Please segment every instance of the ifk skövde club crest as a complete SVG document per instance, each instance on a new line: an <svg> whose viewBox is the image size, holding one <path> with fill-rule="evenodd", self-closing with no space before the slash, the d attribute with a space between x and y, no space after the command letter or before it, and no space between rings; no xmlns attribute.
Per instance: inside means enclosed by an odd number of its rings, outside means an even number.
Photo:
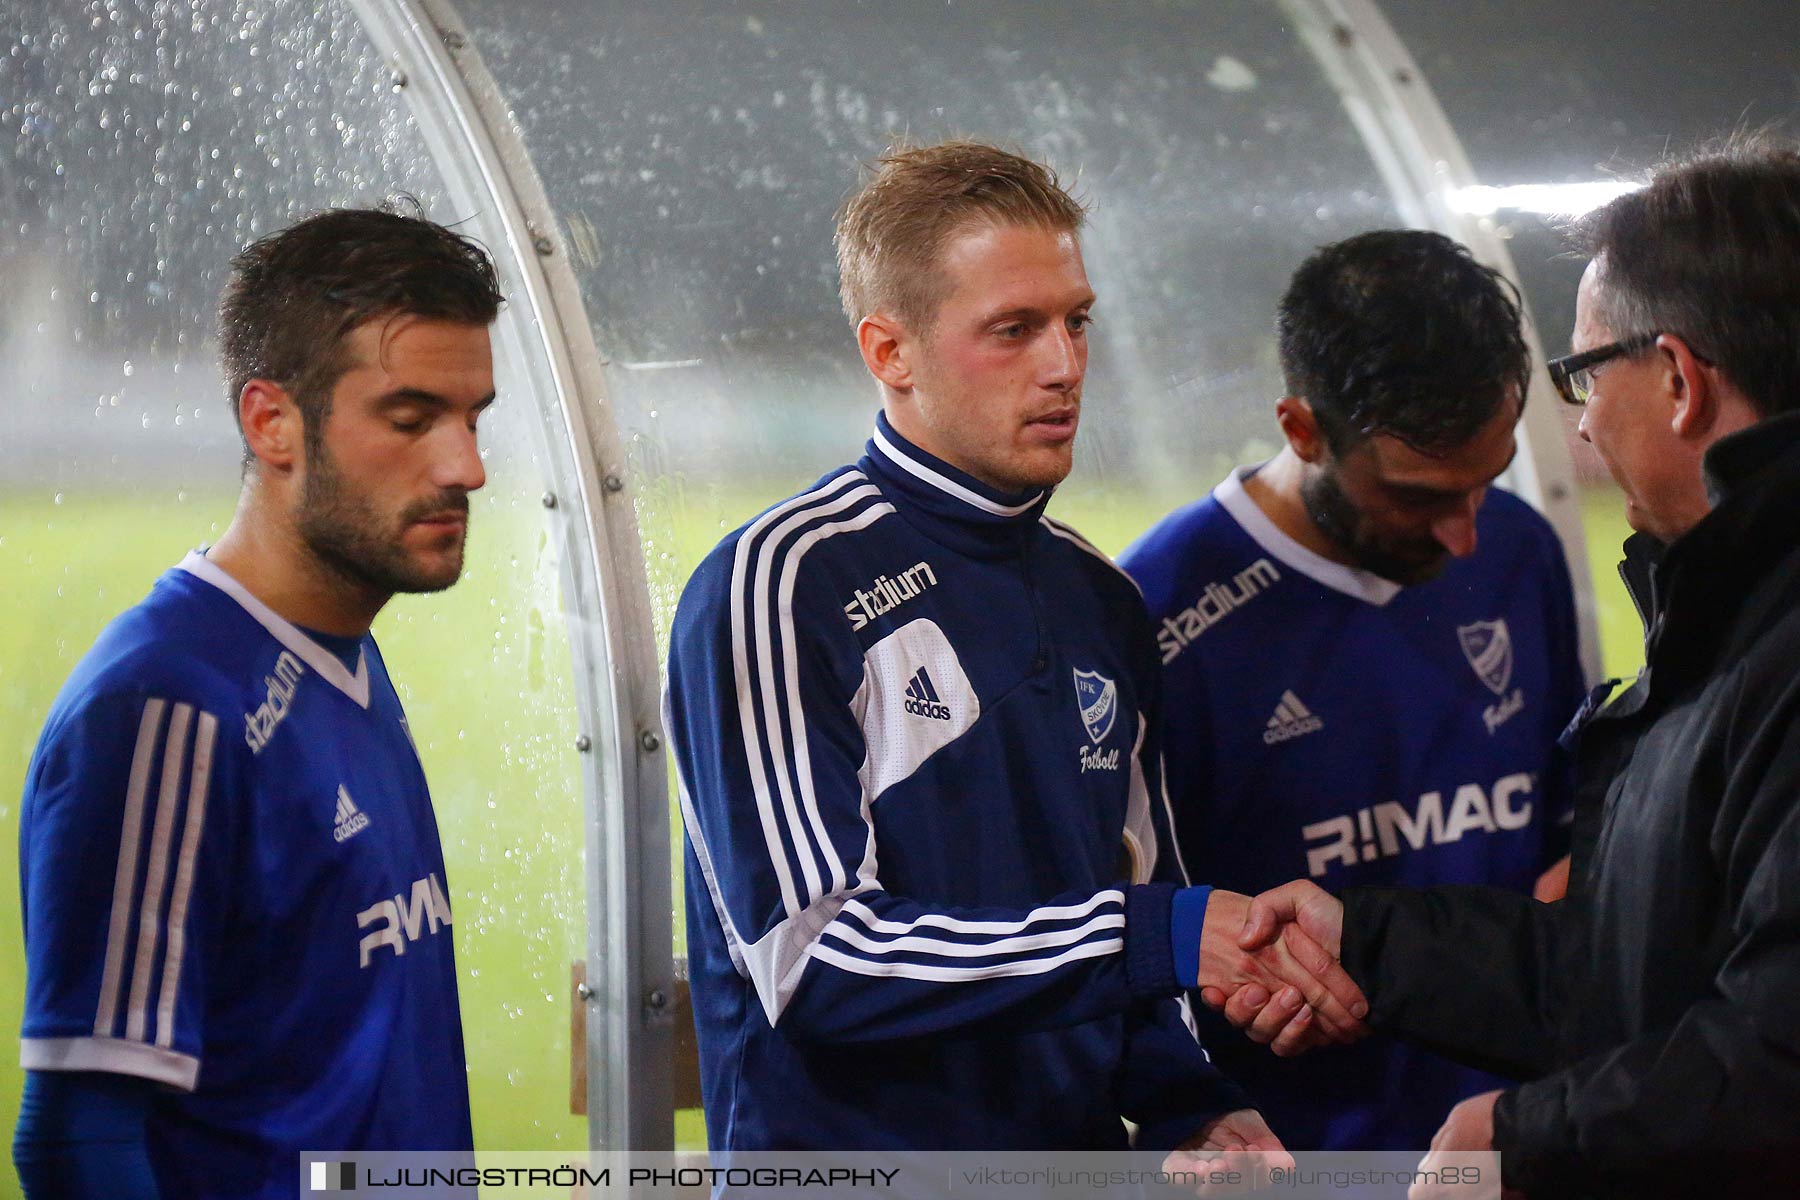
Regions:
<svg viewBox="0 0 1800 1200"><path fill-rule="evenodd" d="M1514 663L1513 647L1505 619L1482 621L1456 628L1462 650L1472 668L1485 685L1497 695L1504 695L1510 682Z"/></svg>
<svg viewBox="0 0 1800 1200"><path fill-rule="evenodd" d="M1095 672L1073 669L1074 684L1082 720L1094 744L1102 743L1111 730L1117 713L1117 691L1115 682Z"/></svg>

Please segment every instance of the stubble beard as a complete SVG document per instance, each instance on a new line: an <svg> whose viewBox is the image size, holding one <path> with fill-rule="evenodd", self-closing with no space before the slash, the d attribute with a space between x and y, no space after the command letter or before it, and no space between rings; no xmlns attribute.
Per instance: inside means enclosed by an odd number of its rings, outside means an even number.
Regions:
<svg viewBox="0 0 1800 1200"><path fill-rule="evenodd" d="M1303 480L1300 489L1301 500L1308 517L1321 534L1345 551L1357 567L1402 586L1410 586L1426 582L1440 575L1448 561L1448 554L1424 562L1395 555L1364 537L1360 531L1361 514L1339 483L1334 470L1323 470Z"/></svg>
<svg viewBox="0 0 1800 1200"><path fill-rule="evenodd" d="M422 516L452 510L468 514L467 494L456 493L409 505L389 528L366 498L349 490L328 451L321 444L311 458L302 493L297 529L303 543L326 570L361 588L391 595L433 593L447 589L460 578L467 525L458 539L454 563L445 569L431 570L414 563L401 542L406 530Z"/></svg>

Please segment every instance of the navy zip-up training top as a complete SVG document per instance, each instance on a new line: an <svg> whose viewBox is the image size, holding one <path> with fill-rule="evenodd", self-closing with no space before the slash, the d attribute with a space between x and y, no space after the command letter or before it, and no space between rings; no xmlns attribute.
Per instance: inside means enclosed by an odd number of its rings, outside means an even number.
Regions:
<svg viewBox="0 0 1800 1200"><path fill-rule="evenodd" d="M1187 889L1171 840L1158 751L1157 655L1139 592L1101 553L1042 513L1049 494L1004 495L904 441L882 417L862 459L739 528L705 559L684 591L672 632L666 722L677 757L685 822L690 975L712 1149L1124 1148L1123 1116L1139 1125L1138 1148L1168 1149L1246 1099L1209 1065L1183 1018L1170 932L1173 907L1191 941L1206 889Z"/></svg>

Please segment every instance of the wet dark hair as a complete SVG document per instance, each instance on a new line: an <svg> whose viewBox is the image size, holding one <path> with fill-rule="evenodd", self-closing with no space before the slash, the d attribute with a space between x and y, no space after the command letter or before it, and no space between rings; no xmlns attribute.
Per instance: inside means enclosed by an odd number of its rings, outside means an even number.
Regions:
<svg viewBox="0 0 1800 1200"><path fill-rule="evenodd" d="M347 367L342 348L348 333L372 319L405 314L485 326L494 320L503 301L492 260L479 242L425 219L417 201L407 197L379 208L338 208L319 213L246 246L231 262L232 275L221 300L219 321L222 365L234 417L243 387L253 378L276 381L293 395L302 414L310 449L316 446L335 384Z"/></svg>
<svg viewBox="0 0 1800 1200"><path fill-rule="evenodd" d="M1522 333L1518 290L1494 270L1475 261L1465 247L1437 233L1415 230L1368 232L1319 249L1299 267L1279 305L1277 328L1284 383L1289 394L1307 399L1335 455L1376 433L1388 434L1425 453L1439 454L1466 442L1493 418L1503 401L1522 405L1530 377L1530 358Z"/></svg>
<svg viewBox="0 0 1800 1200"><path fill-rule="evenodd" d="M1769 130L1735 134L1661 166L1644 189L1619 197L1573 224L1576 245L1598 261L1597 315L1616 338L1665 333L1680 336L1721 371L1763 417L1800 407L1800 148Z"/></svg>

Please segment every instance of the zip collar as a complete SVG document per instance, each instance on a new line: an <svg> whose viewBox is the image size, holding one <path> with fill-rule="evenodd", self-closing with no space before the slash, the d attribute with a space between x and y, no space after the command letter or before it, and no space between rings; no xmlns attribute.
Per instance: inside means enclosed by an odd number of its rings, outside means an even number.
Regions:
<svg viewBox="0 0 1800 1200"><path fill-rule="evenodd" d="M1047 488L1011 493L998 490L913 444L900 435L881 412L859 467L877 484L902 515L932 537L963 553L980 554L1016 550L1022 535L1037 524L1052 492Z"/></svg>
<svg viewBox="0 0 1800 1200"><path fill-rule="evenodd" d="M1686 533L1666 545L1648 534L1635 534L1626 541L1621 574L1645 624L1647 669L1656 669L1661 684L1672 687L1709 670L1729 629L1749 612L1744 608L1775 568L1793 560L1797 547L1792 514L1800 498L1800 412L1766 419L1722 439L1704 455L1703 467L1711 511Z"/></svg>

